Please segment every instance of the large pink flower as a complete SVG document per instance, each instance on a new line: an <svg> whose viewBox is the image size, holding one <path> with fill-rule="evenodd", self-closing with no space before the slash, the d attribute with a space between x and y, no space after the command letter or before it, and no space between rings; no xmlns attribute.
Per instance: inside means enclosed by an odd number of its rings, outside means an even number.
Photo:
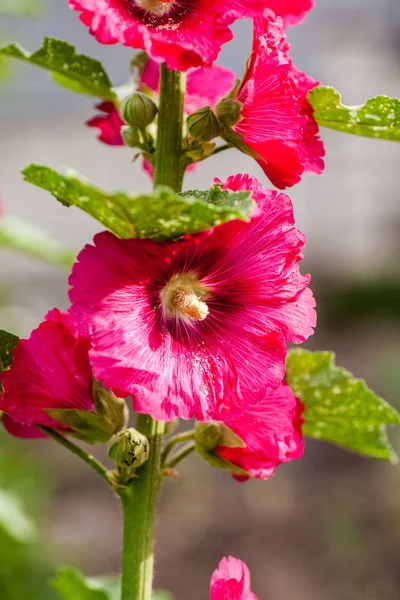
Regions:
<svg viewBox="0 0 400 600"><path fill-rule="evenodd" d="M301 433L302 418L301 420L302 405L298 402L287 384L282 384L278 389L267 391L263 399L256 404L249 405L241 416L230 421L225 421L226 425L246 443L244 448L217 447L215 451L223 458L246 471L250 477L261 479L267 479L274 474L275 467L291 460L301 458L303 453L303 445Z"/></svg>
<svg viewBox="0 0 400 600"><path fill-rule="evenodd" d="M268 7L278 16L282 17L286 25L296 25L303 20L308 12L314 7L316 0L268 0Z"/></svg>
<svg viewBox="0 0 400 600"><path fill-rule="evenodd" d="M191 67L210 66L216 59L223 44L231 40L233 36L228 26L238 19L256 16L269 4L264 0L89 0L69 0L70 7L81 12L81 19L98 41L106 44L119 43L146 51L152 58L159 62L166 62L169 68L185 71Z"/></svg>
<svg viewBox="0 0 400 600"><path fill-rule="evenodd" d="M274 185L283 189L300 181L303 173L309 171L320 174L324 167L324 147L318 136L318 126L313 116L313 109L307 101L307 93L318 83L295 67L288 54L290 47L287 43L282 20L269 11L265 11L264 15L255 19L255 31L252 61L243 85L239 91L237 99L244 104L241 112L242 120L234 126L234 130L241 135L246 145L260 157L259 163Z"/></svg>
<svg viewBox="0 0 400 600"><path fill-rule="evenodd" d="M223 558L219 564L218 568L212 575L210 585L210 600L257 600L257 596L251 591L250 582L250 573L246 564L239 559L231 557Z"/></svg>
<svg viewBox="0 0 400 600"><path fill-rule="evenodd" d="M310 335L315 324L314 300L308 287L309 277L300 274L298 264L305 237L295 228L291 201L287 196L263 189L257 180L245 175L228 178L225 188L233 190L250 190L259 207L251 222L232 221L198 235L188 235L178 241L163 243L142 239L121 240L106 231L94 237L94 246L87 245L79 256L70 279L73 309L82 332L91 334L90 359L96 378L122 396L133 394L135 409L161 420L170 420L174 417L225 420L241 413L249 404L263 399L266 388L277 388L284 376L286 351L285 342L301 343Z"/></svg>
<svg viewBox="0 0 400 600"><path fill-rule="evenodd" d="M69 316L62 313L57 309L53 309L46 315L45 319L27 340L20 340L14 351L13 362L10 369L1 374L0 379L3 389L0 399L0 410L4 411L4 422L10 433L19 437L40 437L36 425L66 429L63 425L56 422L43 411L53 408L88 410L94 409L91 369L88 358L89 340L76 334Z"/></svg>

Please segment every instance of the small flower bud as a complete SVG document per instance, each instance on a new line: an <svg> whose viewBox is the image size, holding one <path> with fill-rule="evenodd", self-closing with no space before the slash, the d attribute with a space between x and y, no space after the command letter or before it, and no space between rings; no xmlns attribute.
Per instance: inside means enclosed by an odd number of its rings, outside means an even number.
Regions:
<svg viewBox="0 0 400 600"><path fill-rule="evenodd" d="M158 108L151 98L142 92L135 92L129 97L124 102L121 109L121 116L124 121L134 129L144 129L153 122L158 112Z"/></svg>
<svg viewBox="0 0 400 600"><path fill-rule="evenodd" d="M197 140L207 142L219 136L220 132L220 127L218 119L210 107L206 106L189 115L187 119L188 130L191 137Z"/></svg>
<svg viewBox="0 0 400 600"><path fill-rule="evenodd" d="M233 127L236 124L242 120L241 112L243 108L243 104L237 100L230 98L224 98L216 105L215 112L217 117L222 127L227 128Z"/></svg>
<svg viewBox="0 0 400 600"><path fill-rule="evenodd" d="M129 428L119 432L110 439L108 446L108 455L118 466L123 467L138 468L148 460L150 448L148 439L133 428Z"/></svg>

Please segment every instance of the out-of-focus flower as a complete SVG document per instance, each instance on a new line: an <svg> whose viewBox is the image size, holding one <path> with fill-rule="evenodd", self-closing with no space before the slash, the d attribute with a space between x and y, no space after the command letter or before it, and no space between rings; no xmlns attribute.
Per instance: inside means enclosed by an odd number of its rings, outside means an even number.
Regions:
<svg viewBox="0 0 400 600"><path fill-rule="evenodd" d="M230 556L227 558L223 558L212 575L210 585L210 600L257 600L257 596L251 591L250 582L250 573L246 564L239 559Z"/></svg>

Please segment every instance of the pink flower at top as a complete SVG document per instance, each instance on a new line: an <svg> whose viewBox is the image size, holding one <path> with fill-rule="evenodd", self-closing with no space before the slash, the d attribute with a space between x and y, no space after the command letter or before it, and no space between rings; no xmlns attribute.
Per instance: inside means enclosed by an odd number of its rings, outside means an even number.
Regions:
<svg viewBox="0 0 400 600"><path fill-rule="evenodd" d="M225 189L251 191L258 208L250 222L232 221L200 234L188 235L175 242L160 242L138 239L122 240L107 232L95 236L94 245L87 245L80 254L72 272L70 298L81 335L91 334L91 348L89 356L96 378L120 396L133 395L135 409L161 420L195 417L199 420L227 420L240 414L251 404L263 400L266 388L277 388L285 374L286 342L300 343L312 334L315 323L314 301L309 287L309 276L301 275L298 264L305 237L295 228L291 201L287 196L263 189L257 180L246 175L228 178Z"/></svg>
<svg viewBox="0 0 400 600"><path fill-rule="evenodd" d="M119 43L146 51L153 59L160 63L165 61L170 69L185 71L192 67L210 67L216 59L223 45L234 37L228 26L236 20L256 16L269 4L264 0L189 0L69 0L70 8L81 12L81 19L98 41L107 44Z"/></svg>
<svg viewBox="0 0 400 600"><path fill-rule="evenodd" d="M89 340L76 334L68 315L62 313L57 309L53 309L46 316L44 321L31 334L28 340L20 340L15 348L11 367L0 375L3 390L0 399L0 410L4 412L4 423L9 432L18 437L38 437L42 435L34 426L39 425L61 429L66 428L52 419L44 410L52 408L90 410L94 409L92 386L92 374L88 358Z"/></svg>
<svg viewBox="0 0 400 600"><path fill-rule="evenodd" d="M257 600L257 596L251 591L250 582L250 573L246 564L239 559L230 556L227 558L223 558L212 575L210 585L210 600Z"/></svg>
<svg viewBox="0 0 400 600"><path fill-rule="evenodd" d="M310 171L320 175L324 167L324 147L318 136L318 126L314 118L312 106L307 102L307 93L318 83L294 66L288 54L290 48L286 40L282 20L269 11L265 11L264 16L255 19L255 31L252 61L245 80L236 98L244 105L241 114L242 120L235 125L233 129L242 136L244 143L259 156L258 162L275 186L282 189L300 182L303 172Z"/></svg>
<svg viewBox="0 0 400 600"><path fill-rule="evenodd" d="M226 420L225 424L242 439L246 446L242 448L217 447L215 451L227 461L243 469L251 477L265 480L272 476L276 467L291 460L301 458L303 454L303 445L301 433L302 417L301 419L302 405L295 398L288 384L282 384L279 388L267 391L262 400L255 404L249 405L241 416L230 421Z"/></svg>
<svg viewBox="0 0 400 600"><path fill-rule="evenodd" d="M267 4L270 9L278 16L282 17L286 25L296 25L303 20L308 12L314 7L316 0L269 0Z"/></svg>

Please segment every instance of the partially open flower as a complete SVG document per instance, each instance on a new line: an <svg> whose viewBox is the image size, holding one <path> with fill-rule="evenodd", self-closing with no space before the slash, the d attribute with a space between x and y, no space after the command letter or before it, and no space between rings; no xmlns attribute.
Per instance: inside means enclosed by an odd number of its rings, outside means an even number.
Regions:
<svg viewBox="0 0 400 600"><path fill-rule="evenodd" d="M250 573L246 564L239 559L230 556L227 558L223 558L219 564L218 568L213 572L210 584L210 600L257 600L257 596L251 591L250 582Z"/></svg>
<svg viewBox="0 0 400 600"><path fill-rule="evenodd" d="M233 125L233 129L228 128L223 137L254 157L275 186L283 189L300 181L303 173L309 171L320 174L324 167L324 147L318 136L318 126L313 116L312 106L307 102L308 92L318 84L310 77L296 68L289 56L289 46L286 40L283 22L270 11L265 11L263 16L255 18L253 54L247 75L235 99L241 106L240 114ZM217 106L217 114L221 107Z"/></svg>
<svg viewBox="0 0 400 600"><path fill-rule="evenodd" d="M215 0L211 2L207 0L69 0L70 8L81 12L81 19L98 41L106 44L119 43L146 51L157 62L166 62L169 68L185 71L190 67L211 66L216 59L223 44L231 40L233 35L228 26L238 19L252 17L261 13L266 4L266 0Z"/></svg>
<svg viewBox="0 0 400 600"><path fill-rule="evenodd" d="M70 278L73 309L80 331L91 336L90 359L96 378L120 396L133 395L135 409L161 420L195 417L199 420L224 420L242 413L246 406L263 398L266 388L277 388L285 373L286 342L302 342L312 333L315 322L314 301L308 286L309 277L300 274L298 265L305 237L295 228L291 201L287 196L263 189L255 179L245 175L228 178L226 188L234 191L250 190L259 207L251 222L231 221L201 234L189 235L175 242L158 242L140 239L121 240L107 232L95 235L94 246L87 245L79 256Z"/></svg>
<svg viewBox="0 0 400 600"><path fill-rule="evenodd" d="M276 467L291 460L301 458L303 454L303 445L301 432L302 418L301 420L302 405L297 401L288 385L282 384L277 390L268 390L263 399L256 404L248 406L244 413L240 417L224 423L245 443L245 448L217 446L215 452L230 463L242 469L251 477L259 479L267 479L273 475ZM243 480L240 476L236 479Z"/></svg>
<svg viewBox="0 0 400 600"><path fill-rule="evenodd" d="M107 145L118 146L124 145L124 141L121 132L121 128L124 124L115 105L110 101L104 101L96 105L96 108L102 112L86 122L86 126L98 129L99 131L98 139Z"/></svg>
<svg viewBox="0 0 400 600"><path fill-rule="evenodd" d="M27 340L20 340L15 348L13 362L9 370L2 373L0 377L3 389L0 399L0 408L5 414L5 424L9 432L19 437L36 437L40 435L35 426L39 425L61 429L69 429L52 418L44 411L48 409L76 409L86 411L94 410L92 374L88 358L89 340L77 334L68 315L62 313L57 309L53 309L47 314L45 319Z"/></svg>

